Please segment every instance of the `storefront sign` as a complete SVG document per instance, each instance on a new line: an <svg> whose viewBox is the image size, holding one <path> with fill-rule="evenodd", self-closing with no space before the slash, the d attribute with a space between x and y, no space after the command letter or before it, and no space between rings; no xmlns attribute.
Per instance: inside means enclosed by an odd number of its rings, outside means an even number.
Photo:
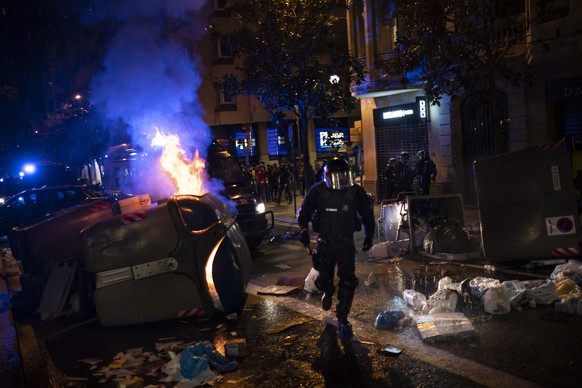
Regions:
<svg viewBox="0 0 582 388"><path fill-rule="evenodd" d="M570 78L566 78L547 81L546 88L547 97L548 101L554 103L566 101L578 100L582 100L582 77L572 77Z"/></svg>
<svg viewBox="0 0 582 388"><path fill-rule="evenodd" d="M427 103L425 98L417 98L417 102L413 103L375 109L373 112L374 116L374 125L378 127L397 125L404 122L411 123L427 120L428 118L428 110Z"/></svg>

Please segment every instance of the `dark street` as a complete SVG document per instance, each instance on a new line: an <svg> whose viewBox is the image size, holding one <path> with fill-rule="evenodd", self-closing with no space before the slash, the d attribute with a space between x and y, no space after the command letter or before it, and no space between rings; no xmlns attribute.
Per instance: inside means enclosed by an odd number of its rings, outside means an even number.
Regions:
<svg viewBox="0 0 582 388"><path fill-rule="evenodd" d="M3 344L17 344L15 349L2 345L3 381L10 381L13 387L64 386L82 387L117 386L119 375L104 373L104 369L115 372L111 364L119 354L149 354L150 360L129 374L142 378L146 386L175 386L176 382L162 382L161 366L170 362L169 348L177 355L186 347L209 340L218 352L224 354L225 343L233 339L246 339L246 347L236 369L219 375L223 384L245 387L289 386L335 387L426 386L543 386L564 387L575 386L582 375L578 366L582 358L579 352L582 341L577 335L582 323L576 314L567 320L555 314L553 306L525 308L502 315L490 315L477 305L463 311L475 329L470 335L450 336L432 341L423 340L416 325L412 323L389 330L381 330L373 326L377 315L384 310L401 310L411 317L419 315L402 301L403 289L414 289L428 296L435 291L439 280L446 275L455 281L481 276L502 280L540 278L549 275L553 268L547 267L528 268L518 263L498 265L493 272L481 262L445 262L416 257L376 260L369 260L363 252L358 253L357 271L360 281L351 315L355 336L351 343L344 344L337 338L333 311L325 312L319 308L320 295L311 295L303 289L303 282L312 262L303 247L291 237L296 229L293 220L293 205L272 206L278 219L273 242L265 241L259 250L253 251L253 267L246 305L237 318L218 316L208 319L182 319L103 329L95 317L64 317L48 322L29 321L16 323L16 335L9 326L3 328ZM276 284L297 286L296 291L285 296L263 295L265 288ZM390 344L404 350L398 357L378 353L377 348ZM4 307L2 314L4 323L11 313ZM358 247L364 237L357 235Z"/></svg>

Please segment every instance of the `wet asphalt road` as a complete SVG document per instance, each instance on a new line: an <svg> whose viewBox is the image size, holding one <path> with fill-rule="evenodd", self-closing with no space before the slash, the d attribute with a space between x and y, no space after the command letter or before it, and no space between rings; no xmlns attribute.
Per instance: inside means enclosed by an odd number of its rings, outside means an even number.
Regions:
<svg viewBox="0 0 582 388"><path fill-rule="evenodd" d="M22 323L17 325L26 375L12 380L15 387L74 386L101 387L118 385L110 378L105 382L85 363L78 361L89 358L102 360L99 366L108 365L116 354L138 347L156 353L156 343L163 341L182 341L183 345L209 340L221 351L226 341L235 338L246 338L247 355L238 359L240 365L235 371L223 374L222 384L244 387L383 387L467 386L516 387L528 386L577 387L581 378L582 321L578 315L567 321L551 320L552 306L543 306L494 316L484 313L480 305L465 311L475 329L475 335L434 342L423 341L416 326L412 325L397 330L379 330L374 327L375 317L384 310L403 309L410 315L416 314L402 305L401 291L411 288L429 295L435 291L439 279L446 275L457 281L478 276L494 277L500 280L537 278L551 272L551 268L529 269L520 264L497 266L495 272L486 271L482 262L448 263L416 258L370 261L362 251L358 255L357 270L361 283L357 291L351 318L358 343L341 344L332 325L333 312L323 312L319 307L319 296L311 296L301 289L289 296L255 295L260 289L282 281L292 284L305 278L311 266L310 258L297 241L281 239L273 244L266 241L258 251L253 252L253 268L248 300L238 319L232 320L221 317L205 320L179 320L116 328L102 328L94 317L66 318L44 323ZM399 357L392 357L376 353L381 344L393 344L405 350ZM283 236L296 231L294 223L278 222L274 235ZM159 378L141 375L147 384L159 384ZM289 216L292 204L279 213ZM357 235L357 246L361 246L363 236ZM292 325L283 330L280 325Z"/></svg>

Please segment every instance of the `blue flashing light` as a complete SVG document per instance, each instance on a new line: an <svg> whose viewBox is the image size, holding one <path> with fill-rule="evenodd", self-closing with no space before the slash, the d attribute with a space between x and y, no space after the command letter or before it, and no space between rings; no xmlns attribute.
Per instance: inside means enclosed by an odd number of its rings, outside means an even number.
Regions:
<svg viewBox="0 0 582 388"><path fill-rule="evenodd" d="M36 172L36 166L33 164L25 164L23 168L24 173L28 174L32 174Z"/></svg>

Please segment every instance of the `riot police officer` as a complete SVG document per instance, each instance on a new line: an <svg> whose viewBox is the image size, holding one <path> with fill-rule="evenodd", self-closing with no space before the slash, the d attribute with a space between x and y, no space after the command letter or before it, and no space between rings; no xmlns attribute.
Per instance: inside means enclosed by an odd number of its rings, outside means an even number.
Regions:
<svg viewBox="0 0 582 388"><path fill-rule="evenodd" d="M429 195L430 191L430 184L436 180L437 172L436 165L431 159L427 150L421 150L417 153L418 161L415 166L415 173L418 177L419 184L421 192L421 195Z"/></svg>
<svg viewBox="0 0 582 388"><path fill-rule="evenodd" d="M409 165L410 157L410 153L403 151L399 156L397 161L395 165L395 189L397 194L401 193L412 192L412 184L415 176L414 172Z"/></svg>
<svg viewBox="0 0 582 388"><path fill-rule="evenodd" d="M363 223L365 238L362 249L366 251L371 248L375 229L374 213L372 200L361 186L354 184L349 164L339 157L334 157L324 166L324 179L311 187L306 195L298 212L298 223L301 229L300 241L304 246L309 247L310 237L308 226L311 221L314 232L318 233L316 250L319 257L319 275L315 282L316 286L324 292L320 305L325 310L330 310L335 289L334 280L334 271L336 266L339 279L338 288L336 314L338 322L338 332L340 339L347 340L353 335L351 325L347 319L359 281L355 273L355 247L353 233L361 229Z"/></svg>

